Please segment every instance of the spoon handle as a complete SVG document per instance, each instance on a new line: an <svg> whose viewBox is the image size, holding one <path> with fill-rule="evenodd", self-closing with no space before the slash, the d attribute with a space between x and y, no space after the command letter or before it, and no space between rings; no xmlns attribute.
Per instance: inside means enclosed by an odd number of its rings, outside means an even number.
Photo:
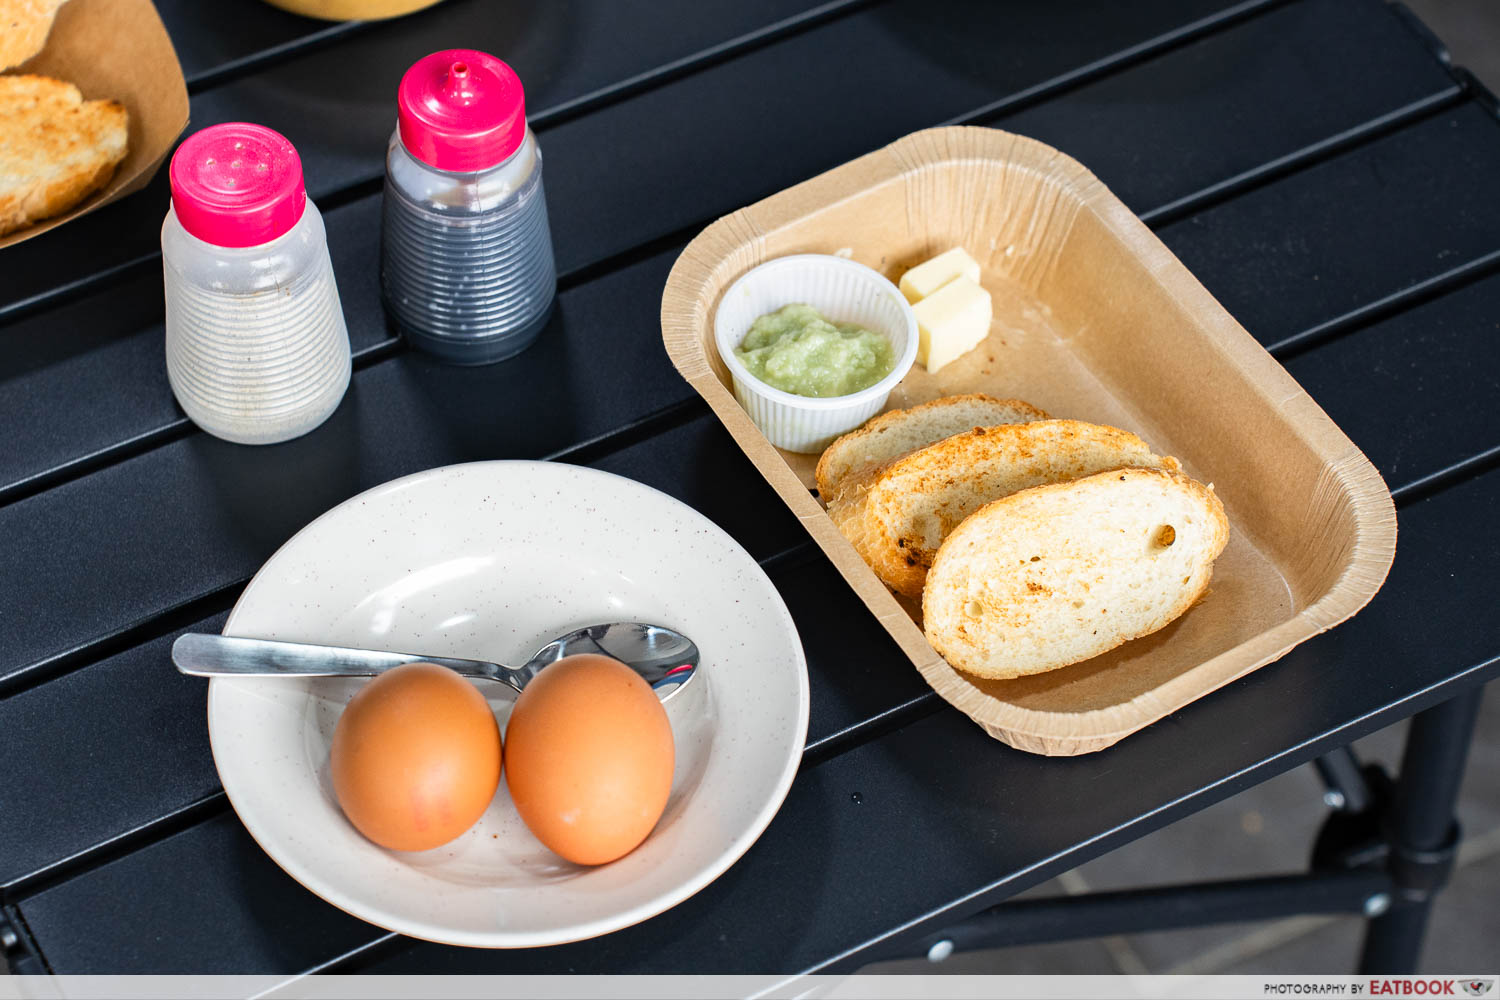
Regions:
<svg viewBox="0 0 1500 1000"><path fill-rule="evenodd" d="M512 685L511 670L492 663L462 659L195 633L187 633L177 639L172 646L172 659L181 673L199 676L371 676L404 664L428 662L447 667L466 677L484 678Z"/></svg>

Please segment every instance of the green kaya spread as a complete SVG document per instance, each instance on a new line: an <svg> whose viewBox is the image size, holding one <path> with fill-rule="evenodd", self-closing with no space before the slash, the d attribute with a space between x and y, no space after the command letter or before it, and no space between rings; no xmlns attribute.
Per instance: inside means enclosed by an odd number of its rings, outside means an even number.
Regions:
<svg viewBox="0 0 1500 1000"><path fill-rule="evenodd" d="M831 397L848 395L874 385L891 372L895 364L894 350L888 338L853 324L831 322L808 304L792 304L756 319L735 353L751 375L774 388L806 397Z"/></svg>

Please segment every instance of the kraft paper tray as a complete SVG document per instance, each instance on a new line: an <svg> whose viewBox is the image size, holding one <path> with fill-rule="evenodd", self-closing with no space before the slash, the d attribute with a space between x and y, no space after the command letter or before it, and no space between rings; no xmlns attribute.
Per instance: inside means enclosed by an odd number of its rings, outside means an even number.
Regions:
<svg viewBox="0 0 1500 1000"><path fill-rule="evenodd" d="M1355 614L1380 589L1394 556L1397 521L1389 492L1375 468L1321 409L1116 197L1080 164L1043 143L997 130L961 127L921 131L714 222L683 251L668 279L662 303L663 336L671 359L933 688L995 737L1022 750L1051 755L1080 754L1103 748L1268 662ZM935 377L916 367L892 393L889 409L970 390L1027 400L1053 414L1123 427L1183 462L1186 473L1215 487L1231 518L1231 542L1217 563L1208 596L1169 627L1083 663L1029 678L987 682L954 670L925 642L916 604L897 601L838 532L811 491L816 457L780 451L768 442L733 398L728 372L714 349L712 318L721 294L740 274L768 259L794 253L844 253L896 280L907 268L956 245L978 258L996 307L989 340Z"/></svg>
<svg viewBox="0 0 1500 1000"><path fill-rule="evenodd" d="M153 177L189 121L189 102L184 75L166 30L151 0L70 0L59 9L42 51L8 73L55 77L78 86L85 100L112 99L124 104L129 115L127 154L105 186L70 209L0 237L0 249L23 242L144 188Z"/></svg>

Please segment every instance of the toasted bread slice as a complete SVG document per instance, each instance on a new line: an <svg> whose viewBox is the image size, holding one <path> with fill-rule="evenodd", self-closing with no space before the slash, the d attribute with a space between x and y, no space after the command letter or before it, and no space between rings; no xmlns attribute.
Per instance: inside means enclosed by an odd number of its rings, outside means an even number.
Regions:
<svg viewBox="0 0 1500 1000"><path fill-rule="evenodd" d="M39 75L0 76L0 235L62 212L105 185L127 152L128 113L117 101L83 101L79 90L71 84Z"/></svg>
<svg viewBox="0 0 1500 1000"><path fill-rule="evenodd" d="M1228 542L1229 526L1221 503L1211 489L1177 472L1123 468L1068 482L1031 488L990 503L964 521L943 544L928 576L923 599L924 629L929 642L955 668L983 678L1003 679L1045 672L1097 656L1121 644L1160 629L1184 613L1207 588L1214 562Z"/></svg>
<svg viewBox="0 0 1500 1000"><path fill-rule="evenodd" d="M823 452L816 469L816 481L821 496L828 501L844 479L884 464L905 454L968 429L1048 419L1045 412L1021 400L999 399L978 393L945 397L905 409L889 411L874 418L860 428L837 439Z"/></svg>
<svg viewBox="0 0 1500 1000"><path fill-rule="evenodd" d="M911 453L877 469L846 479L829 505L830 516L883 581L898 593L917 598L940 545L962 520L990 501L1034 486L1080 478L1103 470L1124 467L1164 468L1175 471L1180 467L1175 459L1154 455L1144 440L1125 430L1073 420L1049 420L968 430Z"/></svg>
<svg viewBox="0 0 1500 1000"><path fill-rule="evenodd" d="M16 66L40 52L44 46L58 9L65 0L0 0L0 71Z"/></svg>

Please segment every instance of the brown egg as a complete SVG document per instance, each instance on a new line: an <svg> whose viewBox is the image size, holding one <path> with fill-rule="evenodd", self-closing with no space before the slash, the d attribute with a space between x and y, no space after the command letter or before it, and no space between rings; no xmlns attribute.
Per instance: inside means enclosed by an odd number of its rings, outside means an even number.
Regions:
<svg viewBox="0 0 1500 1000"><path fill-rule="evenodd" d="M329 762L336 796L346 816L363 835L383 847L416 852L439 846L467 831L481 817L497 789L502 767L502 748L497 722L480 691L450 669L427 662L396 667L374 678L353 697L336 725Z"/></svg>
<svg viewBox="0 0 1500 1000"><path fill-rule="evenodd" d="M624 664L602 655L580 654L557 660L529 682L515 704L506 731L506 781L518 811L531 832L552 851L577 864L598 865L618 859L637 847L652 830L665 808L673 779L674 745L668 716L651 686Z"/></svg>

